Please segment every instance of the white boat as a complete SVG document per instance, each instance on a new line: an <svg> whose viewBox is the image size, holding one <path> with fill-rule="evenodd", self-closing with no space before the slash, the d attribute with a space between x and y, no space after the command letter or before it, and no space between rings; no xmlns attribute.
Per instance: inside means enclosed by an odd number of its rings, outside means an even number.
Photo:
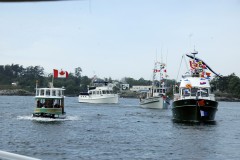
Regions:
<svg viewBox="0 0 240 160"><path fill-rule="evenodd" d="M66 89L60 88L37 88L36 86L35 104L35 108L33 113L33 117L55 118L61 118L61 119L66 117L66 113L64 110L64 90Z"/></svg>
<svg viewBox="0 0 240 160"><path fill-rule="evenodd" d="M84 92L80 93L79 97L78 99L79 103L110 103L114 104L119 102L118 101L119 95L113 93L113 84L111 83L106 82L102 80L97 79L92 82L92 86L90 87L88 87L88 92Z"/></svg>
<svg viewBox="0 0 240 160"><path fill-rule="evenodd" d="M0 159L7 160L41 160L39 159L27 156L14 153L4 151L0 150Z"/></svg>
<svg viewBox="0 0 240 160"><path fill-rule="evenodd" d="M162 78L164 70L165 70L165 63L155 62L153 73L153 80L152 85L149 91L143 92L141 93L140 98L140 106L143 108L159 109L168 108L168 107L170 103L168 97L166 97L166 92L165 83L163 82L163 78ZM159 81L157 80L156 79L157 73L159 73Z"/></svg>

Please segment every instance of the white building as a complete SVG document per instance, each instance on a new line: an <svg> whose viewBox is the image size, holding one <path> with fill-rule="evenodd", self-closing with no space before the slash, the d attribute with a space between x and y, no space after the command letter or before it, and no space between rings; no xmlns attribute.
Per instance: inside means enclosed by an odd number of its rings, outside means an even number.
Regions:
<svg viewBox="0 0 240 160"><path fill-rule="evenodd" d="M144 91L148 91L153 87L151 86L132 86L132 88L130 90L134 92Z"/></svg>

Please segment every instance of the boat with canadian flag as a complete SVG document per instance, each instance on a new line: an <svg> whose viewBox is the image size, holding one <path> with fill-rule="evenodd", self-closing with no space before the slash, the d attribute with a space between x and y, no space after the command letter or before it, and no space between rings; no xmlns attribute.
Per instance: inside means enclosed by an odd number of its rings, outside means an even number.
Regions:
<svg viewBox="0 0 240 160"><path fill-rule="evenodd" d="M204 61L196 57L197 52L196 51L191 54L186 54L186 56L190 58L189 64L190 66L190 71L183 75L179 86L176 86L175 91L178 90L178 93L174 93L174 99L172 105L172 111L173 121L178 122L215 122L215 115L218 109L218 103L215 99L215 95L211 93L210 78L211 72L217 76L222 77L220 75L215 73Z"/></svg>
<svg viewBox="0 0 240 160"><path fill-rule="evenodd" d="M51 83L49 83L49 87L42 88L38 88L38 81L36 81L36 88L35 103L35 107L34 111L32 115L34 117L48 118L61 119L66 118L66 115L64 101L65 96L64 95L64 88L57 88L53 86L53 82L54 78L67 78L68 76L68 72L66 71L61 71L54 69L53 72L53 79Z"/></svg>

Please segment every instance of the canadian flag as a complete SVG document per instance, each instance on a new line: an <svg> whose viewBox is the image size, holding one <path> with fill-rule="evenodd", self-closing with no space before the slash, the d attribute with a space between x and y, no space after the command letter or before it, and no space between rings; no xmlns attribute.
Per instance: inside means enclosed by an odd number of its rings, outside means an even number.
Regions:
<svg viewBox="0 0 240 160"><path fill-rule="evenodd" d="M68 78L68 72L66 71L60 70L62 71L60 71L56 69L53 70L54 75L53 73L55 79L56 78Z"/></svg>

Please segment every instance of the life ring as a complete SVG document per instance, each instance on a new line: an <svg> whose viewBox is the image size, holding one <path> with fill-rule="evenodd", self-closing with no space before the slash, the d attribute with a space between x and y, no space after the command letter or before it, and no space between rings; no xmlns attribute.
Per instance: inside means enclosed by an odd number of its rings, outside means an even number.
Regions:
<svg viewBox="0 0 240 160"><path fill-rule="evenodd" d="M193 87L192 86L191 84L186 84L186 86L185 87L189 89Z"/></svg>

